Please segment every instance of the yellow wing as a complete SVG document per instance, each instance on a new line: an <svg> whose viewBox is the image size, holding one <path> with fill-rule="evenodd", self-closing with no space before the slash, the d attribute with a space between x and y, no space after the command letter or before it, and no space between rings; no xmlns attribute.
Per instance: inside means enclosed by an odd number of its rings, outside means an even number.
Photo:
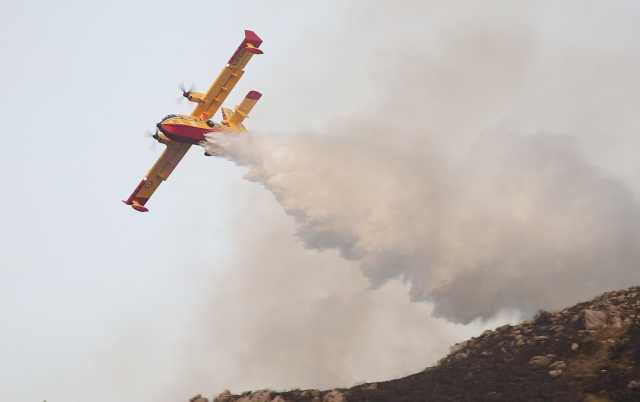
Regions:
<svg viewBox="0 0 640 402"><path fill-rule="evenodd" d="M198 104L191 115L202 120L208 120L215 114L244 73L244 68L254 54L263 54L259 47L263 41L253 31L245 30L245 37L226 65L206 93L200 93L190 92L184 95L190 100ZM162 181L166 180L189 149L191 144L172 141L167 142L167 148L136 188L128 199L123 201L137 210L143 212L148 211L145 204L158 187ZM255 91L251 91L243 102L236 108L227 124L233 129L243 132L242 122L261 95Z"/></svg>
<svg viewBox="0 0 640 402"><path fill-rule="evenodd" d="M216 112L240 79L244 73L244 68L254 54L263 54L259 47L263 41L253 31L245 30L245 38L230 59L227 64L205 94L198 94L194 93L189 96L189 99L198 103L191 116L204 120L210 119Z"/></svg>
<svg viewBox="0 0 640 402"><path fill-rule="evenodd" d="M175 142L170 142L163 153L150 170L145 176L133 192L128 199L123 202L141 212L146 212L149 210L144 206L148 200L158 187L162 181L166 180L189 149L191 144Z"/></svg>

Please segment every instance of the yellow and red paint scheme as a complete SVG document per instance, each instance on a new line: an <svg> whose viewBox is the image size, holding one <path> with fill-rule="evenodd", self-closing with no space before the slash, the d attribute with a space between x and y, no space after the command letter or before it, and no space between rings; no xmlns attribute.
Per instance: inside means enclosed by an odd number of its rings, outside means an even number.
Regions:
<svg viewBox="0 0 640 402"><path fill-rule="evenodd" d="M223 120L219 123L215 123L210 120L222 104L244 73L244 68L253 55L264 53L259 48L263 41L253 32L245 29L245 37L217 78L205 94L191 91L184 92L183 96L197 105L190 116L182 115L168 115L157 124L157 129L152 138L168 146L164 152L126 200L122 202L141 212L147 212L146 203L162 181L166 180L192 145L200 145L205 139L206 135L214 132L229 133L242 133L246 130L242 123L262 95L256 91L250 91L239 105L233 110L222 108Z"/></svg>
<svg viewBox="0 0 640 402"><path fill-rule="evenodd" d="M175 115L169 115L157 124L157 131L154 137L159 141L161 140L155 136L162 138L166 144L168 140L196 145L205 140L205 135L210 133L223 131L222 126L214 123L210 120L204 121L191 116Z"/></svg>

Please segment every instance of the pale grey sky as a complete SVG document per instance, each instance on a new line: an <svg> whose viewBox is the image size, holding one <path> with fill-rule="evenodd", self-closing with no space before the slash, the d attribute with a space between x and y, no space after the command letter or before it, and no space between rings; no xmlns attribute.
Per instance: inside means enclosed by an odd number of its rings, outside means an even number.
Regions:
<svg viewBox="0 0 640 402"><path fill-rule="evenodd" d="M150 214L140 215L121 203L159 154L162 146L150 151L151 140L142 135L167 113L188 112L188 105L175 105L180 81L205 90L242 39L243 29L253 29L263 37L265 55L255 58L228 102L231 106L251 88L265 93L248 126L292 130L317 126L346 103L325 103L313 111L300 106L317 104L311 93L328 79L315 76L322 73L297 56L301 50L329 49L336 44L314 42L335 25L336 4L305 4L293 1L269 3L256 2L88 1L4 1L3 14L8 22L1 27L0 110L5 122L5 156L0 163L6 173L1 212L0 305L2 320L0 355L1 400L65 401L174 400L226 386L215 381L215 371L194 382L176 379L176 371L194 356L175 361L181 333L197 331L194 319L198 305L207 300L212 274L227 268L234 217L252 210L241 196L260 191L241 179L242 171L225 161L202 157L201 150L193 149L152 201ZM123 366L130 367L126 382L112 379ZM125 352L108 360L120 346Z"/></svg>
<svg viewBox="0 0 640 402"><path fill-rule="evenodd" d="M349 114L382 107L394 82L392 52L383 52L405 37L430 57L438 57L441 45L468 25L501 23L494 29L526 26L533 44L520 89L507 96L509 108L490 108L474 117L472 130L504 124L528 131L547 130L578 137L592 161L637 190L638 99L639 7L636 1L511 2L427 2L407 21L415 2L354 2L82 1L4 1L0 38L0 100L4 155L0 162L4 175L0 237L0 401L177 401L200 392L209 394L225 388L327 386L407 374L434 362L451 343L515 315L502 316L487 324L456 325L429 317L428 303L411 303L399 282L372 292L359 272L332 252L305 251L293 232L293 224L266 190L242 179L244 171L227 161L202 157L201 149L193 149L149 203L151 213L140 214L121 204L162 149L150 150L151 140L142 135L167 113L189 111L187 104L175 105L180 81L205 90L242 38L242 29L254 29L263 39L264 55L254 58L227 103L232 106L251 88L264 93L246 126L270 132L322 131ZM248 335L270 330L269 320L294 328L292 337L305 338L304 320L280 305L249 307L242 304L243 276L232 276L241 265L235 253L254 243L257 250L271 240L292 250L279 264L303 268L307 261L322 261L327 271L295 275L283 268L283 276L255 272L265 284L291 276L291 286L313 279L329 288L316 291L339 295L338 300L366 305L372 317L359 342L350 346L340 372L314 371L294 353L276 364L290 367L271 376L269 360L234 368L235 361L250 362L250 350L270 343L246 344ZM405 336L391 343L387 317L400 317L400 309L416 320L392 322ZM386 347L398 352L398 363L376 353ZM308 293L296 290L289 304L304 304ZM313 307L318 317L341 309L322 305ZM220 321L209 323L212 304L221 308ZM269 305L270 291L282 283L264 289L265 304ZM411 89L397 86L398 101ZM275 309L288 319L267 317ZM434 115L435 129L445 125ZM336 318L347 323L352 317L347 314ZM230 332L228 317L237 317ZM409 350L406 345L422 345L420 350ZM598 100L608 104L602 114Z"/></svg>

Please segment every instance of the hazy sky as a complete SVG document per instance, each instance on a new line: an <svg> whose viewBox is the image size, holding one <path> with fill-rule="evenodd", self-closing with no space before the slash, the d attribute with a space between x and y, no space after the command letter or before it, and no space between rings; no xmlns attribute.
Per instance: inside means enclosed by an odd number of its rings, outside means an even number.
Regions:
<svg viewBox="0 0 640 402"><path fill-rule="evenodd" d="M413 62L382 50L411 43L433 59L442 54L441 44L452 41L469 26L487 26L508 37L526 35L515 43L530 43L515 68L528 78L508 75L491 82L507 87L497 107L476 97L457 130L461 138L503 125L529 131L547 130L577 138L591 162L637 191L638 80L638 2L555 1L426 2L413 12L414 2L365 2L67 1L3 1L4 24L0 27L0 101L5 151L0 163L5 175L1 205L0 254L0 401L177 401L201 392L208 394L229 388L349 385L354 382L408 374L436 361L452 343L518 314L503 315L490 322L461 326L430 317L429 303L410 303L406 288L396 281L375 292L351 262L344 261L335 253L306 250L294 233L294 224L266 190L241 178L246 171L225 160L202 157L201 149L193 149L150 201L148 214L140 214L121 204L162 150L143 135L167 113L190 111L188 104L176 105L181 81L205 90L243 37L242 29L254 29L264 40L264 55L254 58L227 104L232 106L251 88L264 93L246 126L271 132L322 132L348 115L384 107L392 92L399 103L412 88L395 87L394 65ZM282 267L266 273L237 253L251 247L268 262L270 244L292 252L264 265ZM309 320L285 305L303 305L308 301L324 326L312 330L330 340L318 343L307 333ZM349 326L357 311L367 311L367 322L351 334L359 341L345 345L331 339ZM306 356L308 349L341 360L337 370L311 368L317 356ZM435 130L446 126L444 109L431 100L430 111L412 117L419 120L431 113ZM445 100L460 102L458 94L476 93L474 83L460 80L461 86L448 88ZM271 344L275 337L296 346L286 355L253 353L257 348L281 350ZM452 158L470 140L441 143ZM244 303L243 291L258 292L261 302ZM290 294L290 300L271 302L274 289ZM327 268L318 272L303 271L310 261ZM473 69L472 55L459 71Z"/></svg>

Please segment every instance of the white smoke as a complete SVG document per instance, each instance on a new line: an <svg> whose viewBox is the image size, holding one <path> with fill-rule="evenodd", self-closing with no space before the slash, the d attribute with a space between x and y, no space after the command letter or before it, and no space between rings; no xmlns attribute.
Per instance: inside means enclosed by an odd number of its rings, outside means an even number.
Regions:
<svg viewBox="0 0 640 402"><path fill-rule="evenodd" d="M640 208L631 192L587 162L570 139L551 135L518 136L514 134L485 136L460 163L451 164L422 148L401 151L368 146L365 142L341 140L339 135L328 138L310 134L287 137L261 134L242 136L211 136L208 142L225 150L225 156L248 168L247 178L264 185L297 223L297 233L306 247L320 250L337 249L344 258L357 261L373 287L378 287L391 279L400 278L409 284L412 299L433 301L436 314L458 322L468 322L477 317L488 318L503 309L517 309L529 314L537 308L557 307L610 288L623 287L640 279L636 264L640 257L638 228ZM382 134L392 141L405 135L401 130ZM355 138L348 128L335 128L346 140Z"/></svg>
<svg viewBox="0 0 640 402"><path fill-rule="evenodd" d="M224 292L202 313L232 324L221 332L217 322L208 326L215 335L198 349L215 359L220 387L251 388L262 386L334 386L410 373L436 361L451 343L496 324L480 320L465 326L451 324L515 309L524 313L571 304L608 289L624 287L638 282L638 205L632 186L640 176L636 160L640 85L637 41L623 39L638 37L634 14L618 8L610 19L599 18L610 6L594 7L592 15L576 14L581 2L441 1L402 2L388 6L350 2L334 30L302 39L298 50L280 52L282 63L269 70L274 76L247 126L271 130L238 137L213 137L208 144L247 170L247 178L265 187L233 198L246 205L234 220L233 250L226 279L214 283L235 283L233 293ZM258 124L259 115L278 116L282 126ZM294 230L305 250L287 236ZM225 347L207 349L211 341ZM501 322L515 316L498 315Z"/></svg>
<svg viewBox="0 0 640 402"><path fill-rule="evenodd" d="M640 82L631 72L640 62L633 53L618 51L603 37L587 44L578 33L566 32L564 39L575 35L583 47L572 47L542 31L556 9L550 5L528 6L498 0L471 7L468 2L409 2L411 7L388 8L355 7L344 28L339 61L363 62L376 101L365 93L338 93L342 85L349 88L357 82L339 77L329 91L337 101L347 96L355 107L317 133L276 134L260 133L245 137L210 137L208 146L224 148L227 157L248 169L247 177L265 186L297 223L297 233L306 247L319 250L336 249L344 258L357 262L374 288L396 277L408 283L412 300L430 300L436 305L433 313L461 322L490 317L502 308L516 308L528 314L537 309L558 307L605 290L635 284L640 278L636 266L640 208L627 179L638 177L628 145L638 144L634 129L640 127L629 108L639 104ZM322 60L312 60L322 72ZM588 25L589 18L576 20Z"/></svg>

